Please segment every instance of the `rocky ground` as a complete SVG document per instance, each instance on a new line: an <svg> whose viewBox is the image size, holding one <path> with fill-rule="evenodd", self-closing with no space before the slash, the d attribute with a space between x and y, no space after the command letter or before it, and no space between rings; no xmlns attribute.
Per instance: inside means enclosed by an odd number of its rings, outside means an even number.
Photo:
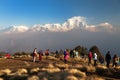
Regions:
<svg viewBox="0 0 120 80"><path fill-rule="evenodd" d="M42 60L42 61L39 62L38 59L36 62L32 62L32 57L26 58L22 58L4 59L0 59L0 80L120 80L120 67L114 68L107 68L103 65L99 65L95 67L91 65L89 67L87 64L87 59L69 59L68 63L66 64L65 65L62 58L57 58L50 56L47 60L44 56Z"/></svg>

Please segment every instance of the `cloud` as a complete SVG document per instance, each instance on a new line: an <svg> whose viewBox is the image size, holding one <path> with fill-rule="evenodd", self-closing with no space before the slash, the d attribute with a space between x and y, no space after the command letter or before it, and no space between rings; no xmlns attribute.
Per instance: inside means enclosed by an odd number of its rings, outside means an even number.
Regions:
<svg viewBox="0 0 120 80"><path fill-rule="evenodd" d="M104 23L103 23L96 25L90 25L92 26L87 25L86 30L93 32L109 32L113 31L113 27L110 23L106 22Z"/></svg>
<svg viewBox="0 0 120 80"><path fill-rule="evenodd" d="M69 19L62 24L57 23L59 24L47 24L43 25L37 24L33 25L33 27L29 30L32 31L45 31L58 32L64 32L69 31L76 28L80 28L81 26L81 28L85 26L83 25L87 24L85 22L85 18L80 16L76 16L78 17L73 17Z"/></svg>
<svg viewBox="0 0 120 80"><path fill-rule="evenodd" d="M48 31L53 32L65 32L70 31L75 29L84 30L91 32L95 32L108 31L110 32L113 28L113 26L109 23L108 22L97 24L99 25L88 25L86 21L87 18L79 16L75 16L71 18L64 22L65 23L59 24L60 23L52 24L43 24L45 25L40 24L36 24L31 27L27 26L13 26L5 30L7 34L8 33L10 33L17 32L15 33L24 32L28 32L26 31L33 32L44 32Z"/></svg>
<svg viewBox="0 0 120 80"><path fill-rule="evenodd" d="M96 29L98 30L96 31L112 31L113 27L110 23L106 22L104 23L100 23L102 24L97 25Z"/></svg>
<svg viewBox="0 0 120 80"><path fill-rule="evenodd" d="M29 30L30 29L26 26L21 26L23 25L19 26L12 26L8 28L4 31L7 31L4 33L8 33L17 32L25 32Z"/></svg>

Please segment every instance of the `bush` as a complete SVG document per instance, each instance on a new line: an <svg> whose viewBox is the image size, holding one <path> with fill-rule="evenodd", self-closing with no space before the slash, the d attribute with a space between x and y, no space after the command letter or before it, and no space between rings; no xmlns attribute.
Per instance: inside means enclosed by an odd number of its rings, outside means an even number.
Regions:
<svg viewBox="0 0 120 80"><path fill-rule="evenodd" d="M84 57L86 54L87 56L88 50L87 52L87 48L84 47L79 45L80 46L76 46L75 49L75 50L79 52L79 56L80 55Z"/></svg>

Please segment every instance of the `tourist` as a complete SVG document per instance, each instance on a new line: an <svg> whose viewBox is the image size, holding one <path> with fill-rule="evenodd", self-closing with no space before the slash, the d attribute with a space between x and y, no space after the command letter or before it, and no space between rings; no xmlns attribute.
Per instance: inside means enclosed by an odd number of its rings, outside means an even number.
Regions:
<svg viewBox="0 0 120 80"><path fill-rule="evenodd" d="M108 51L105 57L107 64L105 65L109 68L110 63L111 59L110 51Z"/></svg>
<svg viewBox="0 0 120 80"><path fill-rule="evenodd" d="M74 54L73 50L70 50L70 57L73 58Z"/></svg>
<svg viewBox="0 0 120 80"><path fill-rule="evenodd" d="M97 60L97 55L98 54L94 53L94 66L96 66Z"/></svg>
<svg viewBox="0 0 120 80"><path fill-rule="evenodd" d="M33 62L37 61L36 60L37 54L37 48L35 48L33 52Z"/></svg>
<svg viewBox="0 0 120 80"><path fill-rule="evenodd" d="M77 59L78 57L78 51L76 49L75 56Z"/></svg>
<svg viewBox="0 0 120 80"><path fill-rule="evenodd" d="M56 59L58 56L58 50L56 50L55 55Z"/></svg>
<svg viewBox="0 0 120 80"><path fill-rule="evenodd" d="M65 50L64 53L64 60L65 64L66 64L69 57L69 53L68 50Z"/></svg>
<svg viewBox="0 0 120 80"><path fill-rule="evenodd" d="M46 49L45 53L46 57L47 60L48 58L48 57L50 53L49 54L49 49Z"/></svg>
<svg viewBox="0 0 120 80"><path fill-rule="evenodd" d="M41 61L42 60L43 52L41 49L39 52L39 61Z"/></svg>
<svg viewBox="0 0 120 80"><path fill-rule="evenodd" d="M115 67L113 66L117 67L118 65L119 59L116 54L115 54L113 58L113 63L112 67Z"/></svg>
<svg viewBox="0 0 120 80"><path fill-rule="evenodd" d="M76 55L76 50L74 48L73 53L73 59Z"/></svg>
<svg viewBox="0 0 120 80"><path fill-rule="evenodd" d="M104 64L104 56L102 54L99 58L99 62L102 64Z"/></svg>
<svg viewBox="0 0 120 80"><path fill-rule="evenodd" d="M92 53L91 50L88 54L88 60L89 58L88 65L91 64L92 57Z"/></svg>

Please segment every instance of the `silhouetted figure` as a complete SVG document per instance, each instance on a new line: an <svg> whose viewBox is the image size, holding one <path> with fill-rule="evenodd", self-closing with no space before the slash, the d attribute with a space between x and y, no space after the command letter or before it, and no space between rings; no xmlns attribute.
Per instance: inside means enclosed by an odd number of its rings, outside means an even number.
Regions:
<svg viewBox="0 0 120 80"><path fill-rule="evenodd" d="M107 64L106 65L109 69L109 66L111 59L110 51L108 51L105 57Z"/></svg>
<svg viewBox="0 0 120 80"><path fill-rule="evenodd" d="M56 50L55 55L55 56L57 59L59 55L58 54L58 50Z"/></svg>
<svg viewBox="0 0 120 80"><path fill-rule="evenodd" d="M76 55L76 50L74 48L73 53L73 59Z"/></svg>
<svg viewBox="0 0 120 80"><path fill-rule="evenodd" d="M114 67L118 66L119 59L116 54L115 54L113 58L113 63L112 67L113 67L116 66Z"/></svg>
<svg viewBox="0 0 120 80"><path fill-rule="evenodd" d="M102 64L104 64L104 56L102 54L99 58L99 62Z"/></svg>
<svg viewBox="0 0 120 80"><path fill-rule="evenodd" d="M56 50L55 54L57 55L58 54L58 50Z"/></svg>
<svg viewBox="0 0 120 80"><path fill-rule="evenodd" d="M88 55L88 60L89 58L88 65L91 64L92 54L92 52L89 52Z"/></svg>
<svg viewBox="0 0 120 80"><path fill-rule="evenodd" d="M70 57L73 58L74 54L72 49L70 52Z"/></svg>

